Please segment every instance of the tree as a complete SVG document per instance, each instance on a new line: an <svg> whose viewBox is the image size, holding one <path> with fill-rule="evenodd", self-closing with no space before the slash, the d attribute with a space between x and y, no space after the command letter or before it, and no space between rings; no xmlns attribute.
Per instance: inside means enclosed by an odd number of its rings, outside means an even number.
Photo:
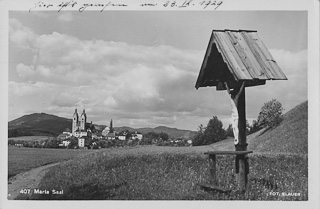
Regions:
<svg viewBox="0 0 320 209"><path fill-rule="evenodd" d="M202 140L204 135L204 131L205 129L201 123L198 128L198 130L196 134L194 136L192 140L192 145L194 146L198 146L202 145Z"/></svg>
<svg viewBox="0 0 320 209"><path fill-rule="evenodd" d="M193 145L196 146L201 145L205 145L217 142L226 138L226 134L224 128L223 130L223 125L221 121L219 120L217 116L212 116L214 117L209 120L207 127L203 130L203 127L199 127L199 129L200 129L196 135L193 140Z"/></svg>
<svg viewBox="0 0 320 209"><path fill-rule="evenodd" d="M169 139L169 135L167 133L163 132L162 131L159 135L159 136L163 141L167 141Z"/></svg>
<svg viewBox="0 0 320 209"><path fill-rule="evenodd" d="M226 136L234 137L232 125L233 124L229 124L229 125L225 132L226 134Z"/></svg>
<svg viewBox="0 0 320 209"><path fill-rule="evenodd" d="M8 145L15 145L15 141L13 139L9 139L8 141Z"/></svg>
<svg viewBox="0 0 320 209"><path fill-rule="evenodd" d="M217 116L213 116L213 118L209 120L208 124L204 132L204 135L206 144L211 144L211 143L220 141L226 138L225 131L223 128L223 124L222 123L218 118Z"/></svg>
<svg viewBox="0 0 320 209"><path fill-rule="evenodd" d="M279 125L282 120L282 111L284 111L284 110L281 103L275 99L272 99L271 101L264 103L264 105L262 107L258 116L257 122L259 127L268 127L273 128Z"/></svg>
<svg viewBox="0 0 320 209"><path fill-rule="evenodd" d="M153 140L157 140L159 138L159 134L155 132L149 132L144 135L145 137L143 138L147 138Z"/></svg>
<svg viewBox="0 0 320 209"><path fill-rule="evenodd" d="M68 139L70 142L67 147L69 149L73 149L71 148L77 147L78 143L78 139L76 137L72 136Z"/></svg>

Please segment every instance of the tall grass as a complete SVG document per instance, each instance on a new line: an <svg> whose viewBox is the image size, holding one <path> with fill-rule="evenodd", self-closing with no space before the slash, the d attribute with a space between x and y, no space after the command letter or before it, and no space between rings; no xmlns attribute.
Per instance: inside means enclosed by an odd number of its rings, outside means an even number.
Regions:
<svg viewBox="0 0 320 209"><path fill-rule="evenodd" d="M218 185L232 190L230 193L224 194L217 192L207 192L200 190L196 183L210 182L208 160L205 156L197 154L171 154L167 153L148 155L133 155L113 156L109 155L105 152L100 152L77 158L70 162L63 163L50 169L40 183L39 188L44 190L63 190L63 195L41 195L37 194L27 195L20 195L17 199L52 199L75 200L196 200L308 200L307 176L307 158L296 156L283 156L271 157L254 155L249 158L250 170L248 187L247 192L243 193L238 192L234 172L234 157L230 156L217 156L217 173ZM281 196L283 192L287 193L292 192L301 194L295 197L289 196ZM281 195L270 195L276 193Z"/></svg>
<svg viewBox="0 0 320 209"><path fill-rule="evenodd" d="M87 153L94 152L93 150L79 150L57 149L38 148L36 149L23 147L19 148L14 146L8 146L8 178L27 171L31 169L39 167L45 165L62 161L69 160L76 157Z"/></svg>

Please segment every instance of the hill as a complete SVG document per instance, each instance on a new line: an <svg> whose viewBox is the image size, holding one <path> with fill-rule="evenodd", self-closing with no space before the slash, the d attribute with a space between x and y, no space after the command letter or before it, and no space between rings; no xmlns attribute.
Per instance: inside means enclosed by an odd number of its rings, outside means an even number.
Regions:
<svg viewBox="0 0 320 209"><path fill-rule="evenodd" d="M11 134L14 134L14 131L16 131L18 135L22 136L23 135L44 135L55 136L59 134L65 130L67 128L71 129L72 127L72 120L44 113L34 113L29 115L25 115L19 118L9 122L8 124L9 134L11 129Z"/></svg>
<svg viewBox="0 0 320 209"><path fill-rule="evenodd" d="M155 128L154 127L154 131L160 133L160 132L164 132L168 134L168 135L173 137L176 138L181 137L188 138L194 135L197 132L186 130L182 130L175 128L170 128L163 126L159 126Z"/></svg>
<svg viewBox="0 0 320 209"><path fill-rule="evenodd" d="M164 126L160 126L153 128L140 128L134 129L129 127L123 126L125 127L115 127L115 130L118 132L127 130L130 131L137 131L143 134L145 134L151 132L161 133L162 132L166 133L170 136L169 137L177 138L181 137L188 138L192 136L195 132L194 131L177 129L178 128L172 128Z"/></svg>
<svg viewBox="0 0 320 209"><path fill-rule="evenodd" d="M283 120L280 125L273 129L269 129L265 128L247 136L248 150L252 150L256 153L279 153L302 154L308 154L308 103L307 101L298 105L283 115ZM234 150L233 138L229 138L210 145L214 150Z"/></svg>
<svg viewBox="0 0 320 209"><path fill-rule="evenodd" d="M48 114L44 113L34 113L29 115L25 115L17 119L13 120L8 123L9 137L24 136L57 136L68 128L68 129L72 130L72 119L69 119ZM183 137L187 138L191 136L195 132L188 130L181 130L176 128L172 128L161 126L154 128L139 128L135 129L127 126L117 127L114 128L116 132L124 131L124 130L141 132L143 134L150 132L158 132L156 133L164 132L168 134L169 136L174 138ZM95 128L100 132L107 126L101 125L94 124Z"/></svg>
<svg viewBox="0 0 320 209"><path fill-rule="evenodd" d="M286 113L283 117L284 118L280 125L273 129L266 130L256 137L251 138L248 142L249 146L248 148L255 151L262 152L290 153L308 154L308 102L306 101L295 107Z"/></svg>

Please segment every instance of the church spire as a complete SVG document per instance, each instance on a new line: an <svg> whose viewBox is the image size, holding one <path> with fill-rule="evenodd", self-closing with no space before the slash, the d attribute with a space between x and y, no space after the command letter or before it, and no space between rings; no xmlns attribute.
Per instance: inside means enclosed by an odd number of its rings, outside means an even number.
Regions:
<svg viewBox="0 0 320 209"><path fill-rule="evenodd" d="M111 118L110 125L110 133L113 133L113 123Z"/></svg>

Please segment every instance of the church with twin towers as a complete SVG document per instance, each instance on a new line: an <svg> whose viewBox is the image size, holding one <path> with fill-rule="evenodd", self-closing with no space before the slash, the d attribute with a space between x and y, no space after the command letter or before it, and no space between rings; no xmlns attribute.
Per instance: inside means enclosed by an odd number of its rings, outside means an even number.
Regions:
<svg viewBox="0 0 320 209"><path fill-rule="evenodd" d="M91 132L95 132L95 128L91 120L91 125L87 124L87 116L84 108L82 112L80 116L80 118L76 108L75 111L73 115L72 124L72 135L76 137L88 136L88 131ZM107 131L108 136L110 135L111 138L115 138L114 131L112 123L112 118L110 122L110 127L107 126L104 131Z"/></svg>
<svg viewBox="0 0 320 209"><path fill-rule="evenodd" d="M77 111L77 109L75 109L75 111L73 115L72 131L72 135L74 136L79 135L76 133L82 133L87 132L86 128L87 118L85 111L85 109L84 109L79 118L79 115Z"/></svg>

